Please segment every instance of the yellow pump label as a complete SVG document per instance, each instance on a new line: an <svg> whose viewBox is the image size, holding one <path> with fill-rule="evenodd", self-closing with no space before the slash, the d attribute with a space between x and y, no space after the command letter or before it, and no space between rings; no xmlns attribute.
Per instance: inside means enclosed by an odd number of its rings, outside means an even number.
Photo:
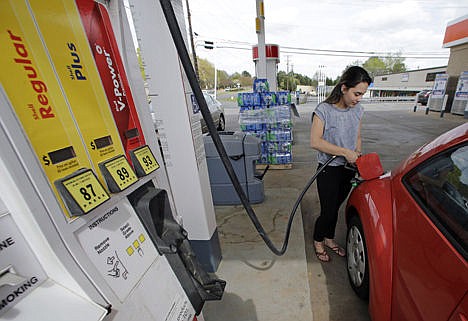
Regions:
<svg viewBox="0 0 468 321"><path fill-rule="evenodd" d="M28 0L41 36L47 48L52 62L63 89L84 142L95 168L98 169L99 164L118 155L125 155L115 123L89 46L87 37L82 25L80 16L74 1L58 0L49 0L45 3L41 0ZM105 179L99 171L99 176L104 184Z"/></svg>
<svg viewBox="0 0 468 321"><path fill-rule="evenodd" d="M58 179L66 176L82 168L88 168L92 167L73 119L47 54L26 4L21 1L0 1L0 60L2 67L0 79L18 118L57 196L57 191L53 183Z"/></svg>

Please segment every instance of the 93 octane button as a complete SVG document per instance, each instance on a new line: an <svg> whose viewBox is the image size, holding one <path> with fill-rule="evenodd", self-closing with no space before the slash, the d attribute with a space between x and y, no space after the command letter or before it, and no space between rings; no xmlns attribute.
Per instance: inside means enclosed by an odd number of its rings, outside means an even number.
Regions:
<svg viewBox="0 0 468 321"><path fill-rule="evenodd" d="M152 172L160 167L153 154L148 145L143 147L134 151L134 153L141 167L145 173L146 175Z"/></svg>
<svg viewBox="0 0 468 321"><path fill-rule="evenodd" d="M102 185L98 180L94 173L90 170L82 172L74 176L63 181L63 185L67 190L75 201L79 206L84 213L87 213L101 204L108 200L110 197Z"/></svg>

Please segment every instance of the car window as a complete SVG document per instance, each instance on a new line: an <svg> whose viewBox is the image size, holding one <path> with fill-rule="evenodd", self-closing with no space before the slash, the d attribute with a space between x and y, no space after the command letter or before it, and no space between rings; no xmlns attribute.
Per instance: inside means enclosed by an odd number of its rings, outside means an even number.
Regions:
<svg viewBox="0 0 468 321"><path fill-rule="evenodd" d="M207 94L204 94L204 97L207 104L210 110L214 109L213 108L213 100L211 96Z"/></svg>
<svg viewBox="0 0 468 321"><path fill-rule="evenodd" d="M403 182L416 200L426 212L430 218L441 230L465 258L468 251L468 143L444 152L432 158L421 165L404 177Z"/></svg>

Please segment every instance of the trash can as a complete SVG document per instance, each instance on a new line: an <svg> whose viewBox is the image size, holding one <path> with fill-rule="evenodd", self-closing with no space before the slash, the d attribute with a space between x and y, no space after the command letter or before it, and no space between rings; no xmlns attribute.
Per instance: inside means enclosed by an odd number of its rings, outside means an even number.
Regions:
<svg viewBox="0 0 468 321"><path fill-rule="evenodd" d="M250 203L261 203L264 199L264 187L263 180L257 177L255 169L256 161L261 157L260 139L242 132L220 132L220 137L234 170L245 193ZM214 205L233 205L242 204L238 196L226 171L210 135L204 136L204 143L212 196Z"/></svg>

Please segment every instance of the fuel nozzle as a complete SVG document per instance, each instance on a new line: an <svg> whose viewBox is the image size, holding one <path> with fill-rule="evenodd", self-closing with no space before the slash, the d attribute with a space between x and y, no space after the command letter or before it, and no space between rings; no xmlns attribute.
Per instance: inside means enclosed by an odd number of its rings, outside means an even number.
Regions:
<svg viewBox="0 0 468 321"><path fill-rule="evenodd" d="M351 185L352 187L356 187L362 182L359 178L355 177L351 179Z"/></svg>
<svg viewBox="0 0 468 321"><path fill-rule="evenodd" d="M351 182L352 187L354 187L358 186L361 181L360 181L358 177L356 177L356 173L359 176L358 168L357 168L356 164L351 163L347 162L344 167L349 170L353 171L355 173L355 177L352 178L350 182Z"/></svg>
<svg viewBox="0 0 468 321"><path fill-rule="evenodd" d="M371 180L380 177L384 172L383 168L381 164L380 159L377 153L371 153L360 156L356 161L356 165L359 176L362 180Z"/></svg>

